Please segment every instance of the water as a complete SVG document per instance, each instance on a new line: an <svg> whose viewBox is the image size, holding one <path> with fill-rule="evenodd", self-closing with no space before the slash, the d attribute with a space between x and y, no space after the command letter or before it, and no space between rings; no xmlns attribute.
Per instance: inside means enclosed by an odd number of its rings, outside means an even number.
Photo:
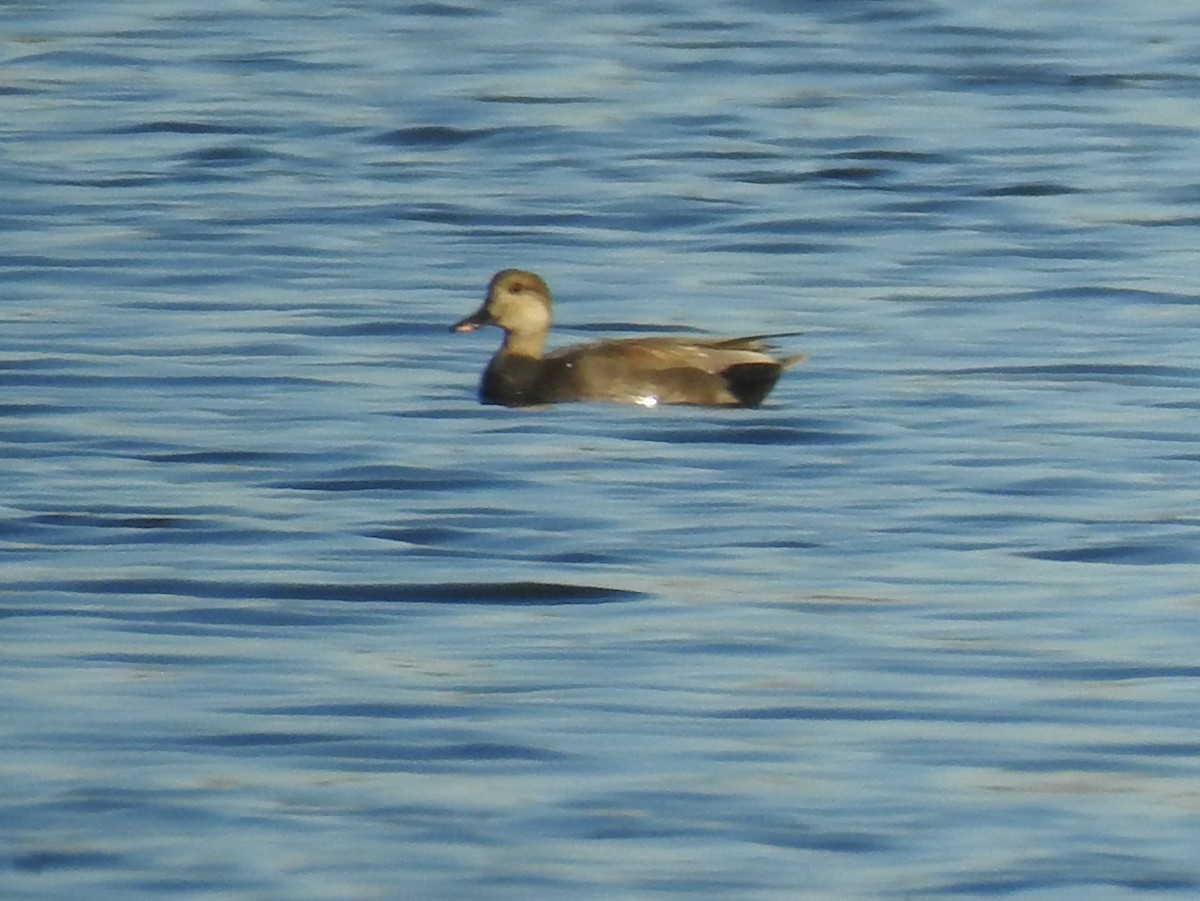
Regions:
<svg viewBox="0 0 1200 901"><path fill-rule="evenodd" d="M1200 19L1189 4L690 3L592 9L379 3L8 3L2 17L0 404L3 725L0 752L4 898L503 899L1191 898L1200 886L1197 569L1200 558L1196 247ZM557 341L688 328L719 334L805 330L787 346L811 355L756 412L586 406L519 412L477 406L473 389L497 336L448 334L502 266L535 268L558 294Z"/></svg>

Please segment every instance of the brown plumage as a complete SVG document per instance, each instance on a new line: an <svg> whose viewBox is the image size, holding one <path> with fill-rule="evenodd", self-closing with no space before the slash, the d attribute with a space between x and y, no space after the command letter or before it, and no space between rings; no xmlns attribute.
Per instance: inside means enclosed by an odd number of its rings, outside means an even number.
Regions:
<svg viewBox="0 0 1200 901"><path fill-rule="evenodd" d="M551 323L551 297L546 283L534 273L509 268L493 275L482 308L451 327L456 332L472 331L484 325L496 325L504 331L504 341L482 376L479 392L480 402L520 406L576 401L602 401L636 403L648 406L660 404L687 404L755 407L762 402L784 370L804 359L804 354L775 358L765 340L782 334L718 339L699 337L658 337L617 339L566 347L544 355L543 351Z"/></svg>

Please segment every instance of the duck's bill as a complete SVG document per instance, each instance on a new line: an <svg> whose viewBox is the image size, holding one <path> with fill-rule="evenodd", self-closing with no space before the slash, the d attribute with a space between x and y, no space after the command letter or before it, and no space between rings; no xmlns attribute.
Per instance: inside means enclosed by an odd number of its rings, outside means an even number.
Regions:
<svg viewBox="0 0 1200 901"><path fill-rule="evenodd" d="M486 310L482 308L481 309L453 325L450 330L453 332L469 332L477 329L490 323L490 318Z"/></svg>

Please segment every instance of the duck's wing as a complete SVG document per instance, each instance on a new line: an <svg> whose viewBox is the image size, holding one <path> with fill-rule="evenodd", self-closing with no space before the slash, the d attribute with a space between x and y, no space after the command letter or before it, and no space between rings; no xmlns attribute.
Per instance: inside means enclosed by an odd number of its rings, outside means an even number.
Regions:
<svg viewBox="0 0 1200 901"><path fill-rule="evenodd" d="M717 373L731 365L747 362L774 362L766 354L749 346L742 346L704 339L665 337L650 337L611 340L562 348L547 357L570 365L594 369L601 368L630 373L651 373L677 369L697 370L712 374Z"/></svg>
<svg viewBox="0 0 1200 901"><path fill-rule="evenodd" d="M696 339L702 342L710 343L715 346L758 350L766 352L774 348L776 340L786 338L801 336L805 332L797 331L785 332L712 339Z"/></svg>
<svg viewBox="0 0 1200 901"><path fill-rule="evenodd" d="M721 339L716 339L711 343L715 348L752 351L765 355L785 369L789 368L801 362L807 358L806 354L800 353L779 357L775 356L776 347L774 343L776 339L788 338L802 335L804 332L795 331L791 332L774 333Z"/></svg>
<svg viewBox="0 0 1200 901"><path fill-rule="evenodd" d="M583 346L578 349L588 354L598 354L614 360L624 360L628 365L653 369L695 368L711 373L722 372L730 366L748 363L765 364L776 364L786 369L806 359L803 353L780 358L775 355L772 340L800 333L778 333L774 334L723 338L689 337L656 337L621 339Z"/></svg>

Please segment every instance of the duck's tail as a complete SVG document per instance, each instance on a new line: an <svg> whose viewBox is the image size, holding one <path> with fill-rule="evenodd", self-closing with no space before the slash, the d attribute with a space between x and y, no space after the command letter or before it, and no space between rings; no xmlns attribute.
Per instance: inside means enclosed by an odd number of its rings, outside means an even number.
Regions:
<svg viewBox="0 0 1200 901"><path fill-rule="evenodd" d="M724 379L731 394L736 398L738 406L755 407L759 406L773 388L783 371L783 366L777 363L742 363L733 365L722 371L721 375Z"/></svg>

